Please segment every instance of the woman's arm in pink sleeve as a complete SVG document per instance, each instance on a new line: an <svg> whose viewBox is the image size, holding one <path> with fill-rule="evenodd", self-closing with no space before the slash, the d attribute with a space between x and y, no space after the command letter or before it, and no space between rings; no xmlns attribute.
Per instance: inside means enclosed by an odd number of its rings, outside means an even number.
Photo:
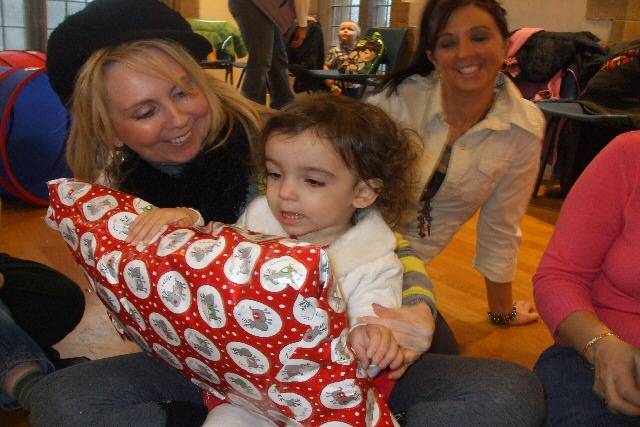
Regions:
<svg viewBox="0 0 640 427"><path fill-rule="evenodd" d="M628 161L624 143L614 140L596 157L579 178L564 203L553 235L534 277L534 292L537 309L554 335L560 322L575 311L594 311L591 301L591 289L594 279L600 272L603 261L611 245L618 237L623 226L624 207L629 193L629 180L627 169L623 165Z"/></svg>

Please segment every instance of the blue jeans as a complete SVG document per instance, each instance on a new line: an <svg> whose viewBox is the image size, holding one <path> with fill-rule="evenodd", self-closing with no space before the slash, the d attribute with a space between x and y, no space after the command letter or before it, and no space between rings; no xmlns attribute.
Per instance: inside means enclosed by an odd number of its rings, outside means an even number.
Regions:
<svg viewBox="0 0 640 427"><path fill-rule="evenodd" d="M534 371L542 382L545 392L548 410L546 426L640 426L640 417L630 417L613 414L605 405L603 401L592 390L594 382L594 371L589 363L576 351L572 348L554 345L543 352L537 362Z"/></svg>
<svg viewBox="0 0 640 427"><path fill-rule="evenodd" d="M545 413L544 399L541 385L531 371L513 363L499 360L426 353L419 358L396 384L390 397L389 404L394 413L407 412L402 422L406 427L433 426L514 426L529 427L540 426L544 419Z"/></svg>
<svg viewBox="0 0 640 427"><path fill-rule="evenodd" d="M72 366L48 375L38 382L32 391L30 421L32 427L64 426L69 427L129 426L136 427L154 427L167 425L167 413L161 404L168 402L189 402L202 405L202 392L175 369L144 353L134 353L126 355L107 358Z"/></svg>
<svg viewBox="0 0 640 427"><path fill-rule="evenodd" d="M538 426L544 418L544 401L540 384L530 371L508 362L444 355L424 354L397 384L389 402L394 411L407 411L407 426L421 426L427 424L435 426L490 426ZM77 426L166 426L166 416L159 403L173 400L197 403L202 401L201 392L174 369L146 354L136 353L129 355L98 360L70 367L47 376L34 387L30 420L33 427L58 425L70 427Z"/></svg>
<svg viewBox="0 0 640 427"><path fill-rule="evenodd" d="M252 0L229 0L228 5L230 11L238 24L249 54L247 63L246 72L242 87L242 93L248 98L263 105L266 103L267 83L268 82L271 95L271 106L278 109L292 101L294 96L289 84L288 73L288 60L283 35L270 19L256 6Z"/></svg>
<svg viewBox="0 0 640 427"><path fill-rule="evenodd" d="M53 366L36 342L21 328L15 322L7 306L0 299L0 385L4 384L7 373L12 369L22 364L32 362L37 362L45 373L53 371ZM5 409L10 409L19 407L16 401L7 395L0 394L0 408Z"/></svg>

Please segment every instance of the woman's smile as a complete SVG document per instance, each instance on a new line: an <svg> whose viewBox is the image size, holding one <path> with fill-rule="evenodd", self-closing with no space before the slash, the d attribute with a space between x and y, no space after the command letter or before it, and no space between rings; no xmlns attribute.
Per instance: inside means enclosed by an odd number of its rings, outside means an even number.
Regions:
<svg viewBox="0 0 640 427"><path fill-rule="evenodd" d="M181 136L174 138L170 140L170 143L175 146L179 146L183 145L192 134L191 130Z"/></svg>

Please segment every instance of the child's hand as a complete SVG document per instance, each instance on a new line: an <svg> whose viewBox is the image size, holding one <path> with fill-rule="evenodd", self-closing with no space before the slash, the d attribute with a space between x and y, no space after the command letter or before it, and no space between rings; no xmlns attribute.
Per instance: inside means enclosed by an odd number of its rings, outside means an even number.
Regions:
<svg viewBox="0 0 640 427"><path fill-rule="evenodd" d="M385 327L373 324L358 326L351 331L349 335L348 341L358 360L364 369L368 368L370 364L375 365L382 369L389 367L395 369L401 366L404 360L404 356L399 346L393 337L391 331Z"/></svg>
<svg viewBox="0 0 640 427"><path fill-rule="evenodd" d="M196 211L186 208L178 207L180 208L165 208L155 209L148 212L144 212L138 216L134 222L130 227L127 242L136 245L141 242L149 244L156 235L160 232L163 227L168 225L187 226L192 226L198 221L199 217Z"/></svg>

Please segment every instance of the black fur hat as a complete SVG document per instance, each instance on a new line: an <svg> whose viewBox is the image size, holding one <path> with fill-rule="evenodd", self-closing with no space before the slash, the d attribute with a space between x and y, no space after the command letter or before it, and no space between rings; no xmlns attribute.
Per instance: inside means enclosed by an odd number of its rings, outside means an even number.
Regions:
<svg viewBox="0 0 640 427"><path fill-rule="evenodd" d="M182 45L198 61L204 59L213 50L207 39L194 32L187 21L177 12L157 0L93 0L82 10L66 18L49 36L47 51L47 65L50 82L63 104L68 105L72 95L77 74L81 68L93 53L102 48L114 46L127 42L152 39L169 39Z"/></svg>

